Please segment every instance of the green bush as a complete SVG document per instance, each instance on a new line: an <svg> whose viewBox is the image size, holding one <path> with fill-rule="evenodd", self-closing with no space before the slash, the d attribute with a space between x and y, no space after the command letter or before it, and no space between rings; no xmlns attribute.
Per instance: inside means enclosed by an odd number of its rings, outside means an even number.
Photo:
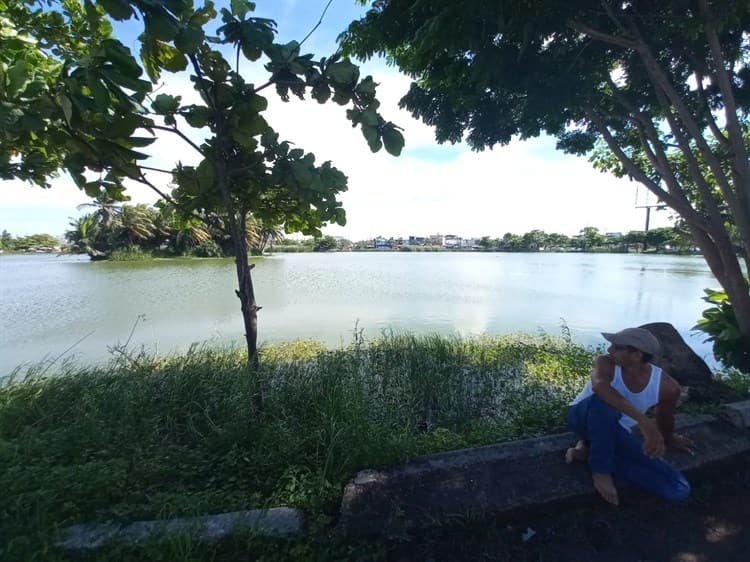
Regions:
<svg viewBox="0 0 750 562"><path fill-rule="evenodd" d="M143 251L138 245L132 246L121 249L115 250L108 254L107 259L111 261L135 261L149 259L153 256L149 253Z"/></svg>
<svg viewBox="0 0 750 562"><path fill-rule="evenodd" d="M703 311L702 316L693 328L702 331L710 336L704 341L713 341L713 353L716 358L723 362L725 366L737 369L746 373L750 374L750 351L743 342L735 314L727 294L723 290L705 289L706 296L702 298L712 306Z"/></svg>
<svg viewBox="0 0 750 562"><path fill-rule="evenodd" d="M212 239L208 239L201 242L190 250L191 254L197 257L223 257L222 249L216 241Z"/></svg>

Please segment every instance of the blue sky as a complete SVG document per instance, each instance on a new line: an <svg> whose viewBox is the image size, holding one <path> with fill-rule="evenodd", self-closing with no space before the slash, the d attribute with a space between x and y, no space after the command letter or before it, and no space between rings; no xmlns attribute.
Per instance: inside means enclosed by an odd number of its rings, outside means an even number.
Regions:
<svg viewBox="0 0 750 562"><path fill-rule="evenodd" d="M284 138L317 155L319 161L330 160L349 177L349 191L341 196L348 218L346 227L328 227L325 232L357 240L381 235L392 236L455 234L466 237L501 236L506 232L523 233L533 229L574 234L585 226L594 226L605 232L622 232L644 228L645 212L634 205L654 202L638 184L599 173L584 159L555 152L553 139L543 138L520 142L475 154L464 145L437 145L432 130L398 108L398 100L408 90L409 80L379 59L361 64L362 75L372 74L377 83L382 115L403 127L407 146L398 159L384 153L372 154L358 130L352 129L344 114L345 109L330 103L320 107L315 101L282 103L268 91L269 107L265 117ZM65 231L70 218L82 214L75 207L90 200L65 177L60 177L49 191L6 180L0 191L0 227L17 236L42 232L59 235ZM279 41L300 40L316 25L328 0L258 0L256 15L277 20ZM366 9L351 0L333 0L321 25L303 46L303 51L314 53L316 57L328 56L336 50L335 37ZM154 144L153 166L172 168L175 154L185 163L190 163L190 155L168 138ZM163 92L177 90L187 99L192 93L187 76L166 76ZM141 186L130 186L132 202L154 203L156 195ZM136 49L134 23L115 29L125 44ZM260 83L263 78L262 66L246 64L243 68L250 82ZM652 213L651 227L669 225L667 212ZM218 23L208 25L211 32ZM219 0L217 7L227 4Z"/></svg>

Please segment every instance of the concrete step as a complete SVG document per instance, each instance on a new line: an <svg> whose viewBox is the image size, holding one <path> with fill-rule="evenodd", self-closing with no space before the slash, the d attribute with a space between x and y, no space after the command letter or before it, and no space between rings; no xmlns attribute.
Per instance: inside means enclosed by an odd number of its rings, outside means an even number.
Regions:
<svg viewBox="0 0 750 562"><path fill-rule="evenodd" d="M251 531L263 535L277 537L287 537L300 534L304 528L305 518L301 511L285 507L277 507L265 510L252 510L194 517L124 523L110 523L106 524L88 523L71 526L65 530L57 546L67 551L91 551L112 543L130 546L141 546L147 542L172 535L186 534L201 542L211 541L229 537L240 531Z"/></svg>
<svg viewBox="0 0 750 562"><path fill-rule="evenodd" d="M341 508L341 524L352 534L378 534L389 530L428 526L460 517L499 514L595 495L587 465L583 463L565 464L564 451L576 441L572 432L482 447L447 452L421 457L401 465L374 470L362 470L345 487ZM677 416L676 429L696 442L695 454L669 453L666 459L689 476L692 472L725 461L750 450L750 433L714 416Z"/></svg>

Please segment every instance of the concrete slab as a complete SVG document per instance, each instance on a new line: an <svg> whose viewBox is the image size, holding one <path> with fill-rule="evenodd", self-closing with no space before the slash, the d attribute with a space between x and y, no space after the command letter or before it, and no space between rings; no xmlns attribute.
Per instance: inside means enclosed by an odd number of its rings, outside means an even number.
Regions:
<svg viewBox="0 0 750 562"><path fill-rule="evenodd" d="M575 442L574 434L567 433L471 449L452 451L418 458L399 466L359 472L345 488L341 508L341 523L348 532L355 534L377 534L393 529L427 526L461 516L496 514L595 495L590 476L585 463L564 464L564 450ZM736 455L750 450L750 434L712 416L678 417L676 423L678 430L692 438L697 444L694 456L686 453L669 454L668 460L680 469L688 472L730 459Z"/></svg>
<svg viewBox="0 0 750 562"><path fill-rule="evenodd" d="M726 418L731 423L737 427L742 428L750 428L750 400L746 401L728 404L723 407L722 416Z"/></svg>
<svg viewBox="0 0 750 562"><path fill-rule="evenodd" d="M241 530L251 530L267 536L282 537L300 534L304 526L304 515L300 510L284 507L279 507L266 510L253 510L218 514L197 517L135 522L124 524L81 524L72 526L65 530L63 538L56 545L62 549L74 551L83 551L97 549L109 543L137 546L149 540L176 534L188 534L200 541L216 540L227 537Z"/></svg>

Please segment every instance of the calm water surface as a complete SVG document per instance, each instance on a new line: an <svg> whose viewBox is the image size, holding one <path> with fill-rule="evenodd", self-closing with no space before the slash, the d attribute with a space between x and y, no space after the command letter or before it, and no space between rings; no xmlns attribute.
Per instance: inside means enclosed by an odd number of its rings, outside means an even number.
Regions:
<svg viewBox="0 0 750 562"><path fill-rule="evenodd" d="M701 257L598 254L416 253L387 253L282 254L257 261L254 278L260 311L259 338L262 343L310 337L334 346L350 343L355 326L364 329L365 338L377 337L383 329L408 330L421 333L498 334L521 331L559 334L563 318L577 342L594 345L604 342L598 333L658 320L672 323L701 356L714 363L701 334L689 331L707 305L701 300L704 288L718 286ZM243 331L238 299L234 296L235 272L232 260L163 260L129 263L90 262L86 257L39 255L0 255L0 376L20 365L70 355L83 364L108 359L111 346L128 341L131 348L143 346L161 353L183 350L192 342L241 343Z"/></svg>

